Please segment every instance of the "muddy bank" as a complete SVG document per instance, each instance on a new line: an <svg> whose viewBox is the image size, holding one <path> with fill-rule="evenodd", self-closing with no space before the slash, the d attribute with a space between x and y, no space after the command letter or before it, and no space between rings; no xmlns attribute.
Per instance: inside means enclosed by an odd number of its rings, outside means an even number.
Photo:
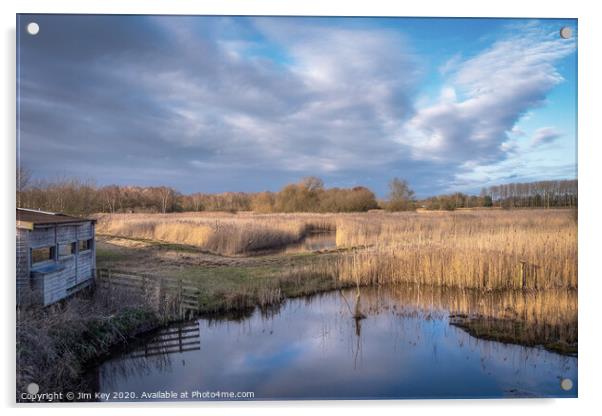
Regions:
<svg viewBox="0 0 602 416"><path fill-rule="evenodd" d="M577 357L578 351L578 344L576 336L577 323L571 324L574 329L575 336L566 338L558 333L562 330L557 326L547 324L535 325L517 320L503 319L498 319L480 315L472 316L459 314L450 316L450 325L463 329L469 334L477 338L510 344L514 344L535 347L541 347L549 351L564 355Z"/></svg>

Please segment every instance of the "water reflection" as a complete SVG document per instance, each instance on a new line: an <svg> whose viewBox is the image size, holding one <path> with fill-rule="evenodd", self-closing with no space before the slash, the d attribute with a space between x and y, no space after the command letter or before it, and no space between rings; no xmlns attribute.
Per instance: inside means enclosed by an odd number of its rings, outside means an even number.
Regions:
<svg viewBox="0 0 602 416"><path fill-rule="evenodd" d="M128 352L126 357L133 358L138 358L142 357L146 358L158 355L162 356L175 353L183 353L183 352L200 350L200 333L197 321L188 323L179 323L174 325L167 329L160 331L142 345Z"/></svg>
<svg viewBox="0 0 602 416"><path fill-rule="evenodd" d="M256 399L331 398L400 398L554 396L576 397L577 388L577 359L533 348L478 339L449 324L449 313L495 314L499 317L518 314L531 322L551 322L559 318L552 313L558 306L544 306L545 299L527 296L522 304L515 294L498 294L478 295L474 293L401 287L397 288L362 288L360 310L366 319L359 319L355 312L356 289L287 301L278 311L267 315L257 311L247 319L235 321L201 319L193 323L199 330L199 349L177 351L168 348L169 354L156 355L128 353L104 363L98 370L100 391L130 391L139 393L166 390L179 392L196 390L253 391ZM560 381L565 378L573 379L574 388L566 393L560 387ZM573 296L556 294L555 299ZM570 304L569 298L564 300L565 307ZM550 316L536 316L547 311ZM507 305L516 302L509 311Z"/></svg>

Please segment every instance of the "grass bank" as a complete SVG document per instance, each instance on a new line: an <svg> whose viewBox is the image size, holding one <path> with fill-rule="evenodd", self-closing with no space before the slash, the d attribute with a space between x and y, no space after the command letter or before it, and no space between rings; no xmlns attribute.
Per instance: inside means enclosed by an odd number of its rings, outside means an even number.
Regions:
<svg viewBox="0 0 602 416"><path fill-rule="evenodd" d="M249 310L255 307L266 308L279 304L287 298L299 297L340 288L353 286L353 282L341 282L333 273L334 269L328 273L328 264L332 262L328 258L318 260L310 256L303 256L292 261L288 264L265 265L246 267L223 267L201 270L190 269L175 273L172 275L194 282L200 288L201 296L199 304L199 314L213 314L232 311L240 311Z"/></svg>
<svg viewBox="0 0 602 416"><path fill-rule="evenodd" d="M165 324L167 320L148 307L125 299L120 300L112 299L108 302L100 295L87 293L49 308L24 309L18 311L16 330L17 377L16 381L17 401L23 401L22 396L30 383L36 383L39 387L39 393L85 391L88 386L83 376L88 366L92 363L109 355L114 348L119 347Z"/></svg>

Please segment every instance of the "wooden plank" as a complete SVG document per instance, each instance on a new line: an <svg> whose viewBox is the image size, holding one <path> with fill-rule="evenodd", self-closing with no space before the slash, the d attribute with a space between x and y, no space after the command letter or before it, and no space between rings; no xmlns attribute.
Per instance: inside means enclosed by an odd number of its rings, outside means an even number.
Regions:
<svg viewBox="0 0 602 416"><path fill-rule="evenodd" d="M24 229L29 230L33 230L34 228L34 223L32 222L16 220L16 228Z"/></svg>

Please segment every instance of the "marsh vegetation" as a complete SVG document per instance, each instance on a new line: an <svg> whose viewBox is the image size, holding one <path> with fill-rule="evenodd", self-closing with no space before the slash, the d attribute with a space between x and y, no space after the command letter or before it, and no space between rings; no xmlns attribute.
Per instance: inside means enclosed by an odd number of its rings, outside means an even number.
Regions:
<svg viewBox="0 0 602 416"><path fill-rule="evenodd" d="M354 288L352 292L340 292L346 318L353 322L358 334L375 313L374 298L365 295L375 288L396 298L396 308L414 307L421 310L442 311L445 323L478 338L547 349L564 355L575 355L577 351L577 226L575 213L568 209L546 210L477 210L410 212L373 211L365 213L229 213L205 212L162 214L97 214L97 266L102 269L124 270L149 276L183 279L199 289L197 316L249 318L256 308L271 317L292 299ZM98 291L91 299L73 302L45 311L24 311L18 323L20 368L18 384L22 386L34 378L48 375L48 385L57 388L50 379L71 387L86 369L119 345L130 342L144 332L180 318L161 314L158 308L146 299L135 300L126 289L122 294L127 301L119 303L119 296ZM51 366L59 355L67 358L62 366ZM43 354L32 354L44 343ZM320 233L315 244L310 241Z"/></svg>
<svg viewBox="0 0 602 416"><path fill-rule="evenodd" d="M394 283L401 282L452 287L486 289L522 289L577 288L577 226L574 214L569 210L542 210L476 211L418 213L314 214L238 214L194 213L159 215L137 214L103 214L98 217L98 234L192 246L219 255L249 255L262 250L274 249L298 242L314 231L336 232L336 247L342 252L332 262L320 262L316 267L328 268L323 272L334 272L339 280L360 281L362 285Z"/></svg>
<svg viewBox="0 0 602 416"><path fill-rule="evenodd" d="M278 303L287 298L347 287L413 285L417 287L450 288L472 291L480 296L481 302L453 309L456 324L483 336L531 344L536 343L550 345L558 341L568 350L575 351L577 314L577 226L574 213L569 210L480 210L451 212L403 213L374 212L359 214L317 214L195 213L160 215L116 214L99 216L98 231L102 235L99 247L99 267L115 268L160 275L184 277L197 284L202 294L201 313L211 313L238 310ZM269 251L298 242L316 230L330 232L336 243L334 247L303 251ZM505 293L503 306L484 308L492 294Z"/></svg>

